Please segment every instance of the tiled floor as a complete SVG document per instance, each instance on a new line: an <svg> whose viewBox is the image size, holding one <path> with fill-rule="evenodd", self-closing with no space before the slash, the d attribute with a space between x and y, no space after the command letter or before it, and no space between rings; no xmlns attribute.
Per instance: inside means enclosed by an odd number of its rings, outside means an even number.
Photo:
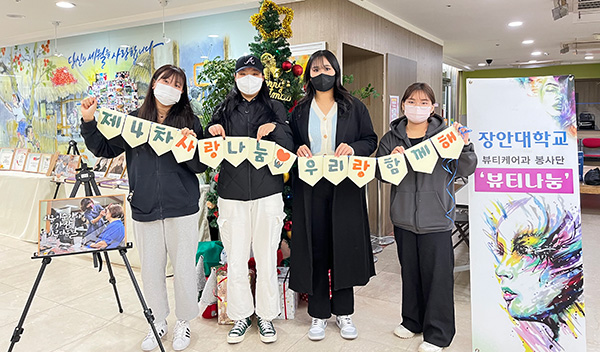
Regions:
<svg viewBox="0 0 600 352"><path fill-rule="evenodd" d="M113 264L124 312L119 314L106 269L99 273L94 269L89 255L54 258L47 268L24 325L25 332L13 351L75 351L79 352L140 351L139 345L148 328L139 302L124 266ZM401 340L391 333L399 321L401 283L395 245L391 245L378 255L377 274L366 287L357 288L354 320L359 330L359 338L349 342L341 338L332 318L327 329L327 337L321 342L308 341L307 334L310 319L306 312L306 303L301 304L295 320L275 322L279 338L276 343L268 345L261 343L255 325L251 329L250 334L242 344L228 345L225 338L230 326L218 326L215 320L207 320L200 317L191 322L192 342L187 351L391 351L416 351L422 339ZM10 237L0 236L0 351L7 351L12 333L17 324L40 266L40 260L29 259L36 246ZM600 269L600 256L596 255L600 245L600 212L594 199L590 209L584 210L583 221L586 307L588 351L600 351L600 337L597 333L600 327L600 277L596 274ZM456 273L455 297L457 332L453 344L446 351L471 351L470 285L469 271ZM456 253L458 265L466 263L467 247L461 244ZM165 349L172 352L170 332L165 341ZM172 299L172 279L168 279L169 293ZM170 327L174 326L174 313L168 319ZM118 256L111 256L114 263L122 263Z"/></svg>

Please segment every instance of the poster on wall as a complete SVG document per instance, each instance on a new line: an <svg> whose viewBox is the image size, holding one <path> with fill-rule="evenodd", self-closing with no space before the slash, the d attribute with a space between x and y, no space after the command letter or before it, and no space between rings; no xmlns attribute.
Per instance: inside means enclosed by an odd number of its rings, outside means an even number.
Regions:
<svg viewBox="0 0 600 352"><path fill-rule="evenodd" d="M472 325L473 351L578 351L586 351L585 310L583 295L583 271L579 190L574 89L573 76L546 76L537 77L467 80L467 112L478 159L478 167L470 181L470 241Z"/></svg>
<svg viewBox="0 0 600 352"><path fill-rule="evenodd" d="M112 249L125 246L127 240L124 222L126 209L124 205L125 195L100 196L46 200L40 201L39 214L39 221L38 256L53 256L107 249Z"/></svg>

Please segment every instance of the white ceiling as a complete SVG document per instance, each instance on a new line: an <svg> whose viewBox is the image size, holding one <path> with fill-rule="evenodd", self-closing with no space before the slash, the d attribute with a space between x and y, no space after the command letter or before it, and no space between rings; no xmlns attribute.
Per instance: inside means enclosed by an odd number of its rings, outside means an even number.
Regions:
<svg viewBox="0 0 600 352"><path fill-rule="evenodd" d="M494 60L489 68L514 67L518 63L525 63L532 59L553 61L557 64L600 62L600 49L596 49L594 61L586 60L581 49L576 56L573 50L562 56L559 52L561 43L593 39L592 34L600 32L600 13L584 16L581 20L574 13L554 22L552 16L553 0L349 0L444 46L444 61L460 68L467 66L473 69L482 69L476 65L490 58ZM162 7L158 0L70 0L78 6L72 9L62 9L55 6L55 0L0 0L0 47L54 38L53 21L61 21L58 31L58 38L69 36L156 23L162 20ZM236 10L258 7L258 1L238 0L169 0L165 13L167 21ZM520 21L524 23L521 27L511 28L506 25L512 21ZM13 19L6 17L7 14L25 14L25 19ZM541 51L549 54L536 57L531 56L532 51ZM536 40L532 45L520 44L525 39Z"/></svg>

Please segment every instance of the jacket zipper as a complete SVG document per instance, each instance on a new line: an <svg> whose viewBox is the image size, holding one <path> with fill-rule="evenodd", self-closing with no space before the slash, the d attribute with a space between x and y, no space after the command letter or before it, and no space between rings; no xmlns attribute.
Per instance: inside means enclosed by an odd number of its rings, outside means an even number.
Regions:
<svg viewBox="0 0 600 352"><path fill-rule="evenodd" d="M158 158L159 157L155 158L156 163L157 175L157 185L158 189L157 193L159 210L160 214L160 219L163 220L164 218L163 213L162 202L160 186L160 182L159 171L160 173L159 164L160 166Z"/></svg>
<svg viewBox="0 0 600 352"><path fill-rule="evenodd" d="M251 166L249 165L247 165L249 186L248 188L249 190L249 200L252 200L252 191L251 172ZM250 130L249 128L250 122L250 107L249 103L246 104L248 104L247 108L249 113L245 115L247 115L247 135L249 138L250 134ZM249 160L247 163L249 164Z"/></svg>

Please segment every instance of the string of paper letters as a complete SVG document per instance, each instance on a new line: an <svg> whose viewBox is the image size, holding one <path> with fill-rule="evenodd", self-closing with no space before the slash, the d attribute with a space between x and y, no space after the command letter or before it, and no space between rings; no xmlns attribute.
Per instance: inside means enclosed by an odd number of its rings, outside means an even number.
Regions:
<svg viewBox="0 0 600 352"><path fill-rule="evenodd" d="M404 154L393 154L377 158L353 156L344 156L338 157L326 155L309 157L300 157L273 142L246 137L217 137L199 140L191 136L184 136L179 129L151 122L143 119L106 109L99 109L98 129L108 140L120 135L133 148L148 142L159 156L171 151L178 163L191 160L198 148L200 161L214 169L225 159L236 167L246 159L257 169L267 165L273 175L288 173L294 163L298 160L299 176L303 181L313 186L323 177L337 186L344 178L350 178L357 186L362 187L373 179L378 165L382 178L386 181L398 186L407 173L406 159L415 172L432 173L439 157L450 159L458 158L464 145L464 141L453 127L449 127L436 135L406 150Z"/></svg>

